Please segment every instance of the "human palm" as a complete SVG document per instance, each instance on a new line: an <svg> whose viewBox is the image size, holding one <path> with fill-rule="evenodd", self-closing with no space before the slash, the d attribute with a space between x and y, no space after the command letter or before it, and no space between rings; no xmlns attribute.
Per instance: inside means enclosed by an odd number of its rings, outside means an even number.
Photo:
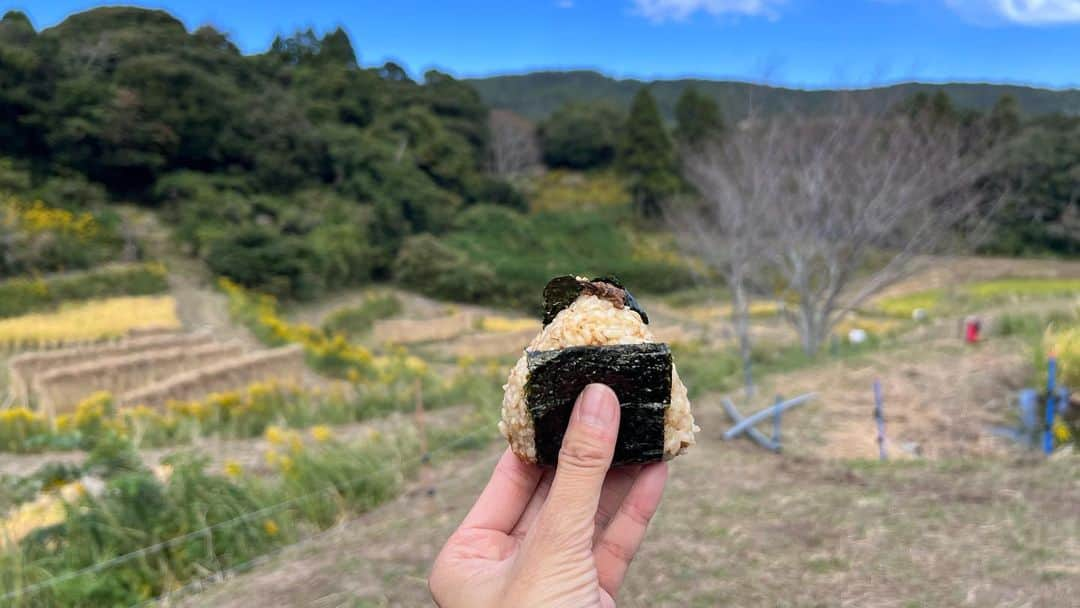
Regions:
<svg viewBox="0 0 1080 608"><path fill-rule="evenodd" d="M614 607L616 594L660 501L667 475L666 463L609 469L618 430L619 408L614 392L602 385L590 385L579 398L554 471L523 463L508 449L500 459L489 482L469 514L447 542L435 562L429 583L435 602L443 608L546 607Z"/></svg>

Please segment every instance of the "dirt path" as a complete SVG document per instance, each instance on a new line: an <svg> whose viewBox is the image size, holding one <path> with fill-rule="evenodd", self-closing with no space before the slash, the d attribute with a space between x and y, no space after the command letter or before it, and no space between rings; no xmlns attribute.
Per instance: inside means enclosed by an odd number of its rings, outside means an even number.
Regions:
<svg viewBox="0 0 1080 608"><path fill-rule="evenodd" d="M186 330L209 330L221 340L237 340L253 349L262 346L246 328L233 322L229 313L227 297L213 287L213 278L201 262L180 252L170 233L157 216L144 210L130 208L124 210L124 216L135 236L142 243L150 257L164 262L169 270L170 294L176 299L178 316Z"/></svg>
<svg viewBox="0 0 1080 608"><path fill-rule="evenodd" d="M261 437L246 439L223 439L211 437L198 439L195 443L167 447L139 450L146 464L152 466L159 464L170 455L182 452L197 452L211 459L210 470L220 472L227 462L238 463L246 471L258 474L272 472L266 466L265 453L273 446ZM0 474L21 476L31 474L45 462L83 463L87 455L84 451L65 451L36 454L20 454L0 453ZM385 434L413 425L414 419L410 414L392 413L386 416L366 422L341 425L332 427L333 437L337 440L347 442L364 439L374 432ZM446 428L457 422L470 410L472 406L456 406L426 413L426 424L432 429Z"/></svg>

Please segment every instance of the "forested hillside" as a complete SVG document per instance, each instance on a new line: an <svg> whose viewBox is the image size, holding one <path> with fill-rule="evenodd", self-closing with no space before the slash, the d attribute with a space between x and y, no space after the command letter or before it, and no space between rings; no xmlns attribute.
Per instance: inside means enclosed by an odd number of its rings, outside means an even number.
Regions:
<svg viewBox="0 0 1080 608"><path fill-rule="evenodd" d="M396 64L361 68L348 37L339 29L319 38L310 31L275 40L268 52L246 57L221 33L207 26L189 33L181 22L163 11L110 7L75 14L56 26L37 33L23 13L8 12L0 24L0 173L9 176L7 188L71 207L99 204L107 198L157 206L173 221L180 238L216 272L249 286L291 296L312 295L331 285L340 286L385 276L400 244L410 234L444 229L462 208L478 203L520 204L513 190L480 171L487 143L487 109L471 87L433 70L416 83Z"/></svg>
<svg viewBox="0 0 1080 608"><path fill-rule="evenodd" d="M544 72L473 79L467 81L478 91L485 102L493 107L508 109L535 120L544 119L565 103L579 101L607 101L623 109L628 108L635 93L645 82L633 79L615 79L593 71L567 71L563 72ZM745 118L752 106L756 112L769 114L779 111L818 112L835 106L839 95L849 93L826 90L804 90L761 85L743 82L695 79L655 80L650 85L662 115L668 120L673 120L677 101L681 94L691 87L718 102L728 116L735 119ZM1071 115L1080 114L1080 90L1052 90L1013 85L971 84L931 84L909 83L858 91L854 97L873 107L886 107L921 92L929 94L944 91L959 107L980 111L988 111L1002 95L1009 95L1016 99L1022 113L1029 116L1061 113Z"/></svg>

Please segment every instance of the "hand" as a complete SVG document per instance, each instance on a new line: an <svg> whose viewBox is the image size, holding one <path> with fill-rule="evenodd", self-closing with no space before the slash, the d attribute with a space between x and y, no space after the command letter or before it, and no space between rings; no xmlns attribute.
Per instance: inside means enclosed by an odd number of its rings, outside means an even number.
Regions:
<svg viewBox="0 0 1080 608"><path fill-rule="evenodd" d="M619 405L612 389L593 383L579 395L560 451L558 467L553 471L523 463L508 449L502 456L481 496L437 557L428 583L432 594L440 608L615 607L614 599L660 500L668 473L665 462L609 470L619 426Z"/></svg>

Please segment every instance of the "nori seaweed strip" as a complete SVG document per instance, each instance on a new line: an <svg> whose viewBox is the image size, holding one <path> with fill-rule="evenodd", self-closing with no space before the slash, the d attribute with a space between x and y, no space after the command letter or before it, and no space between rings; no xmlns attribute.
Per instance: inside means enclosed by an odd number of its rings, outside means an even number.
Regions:
<svg viewBox="0 0 1080 608"><path fill-rule="evenodd" d="M543 293L544 303L544 309L543 326L548 325L558 313L571 305L580 295L583 287L581 282L576 277L569 275L552 278L546 285Z"/></svg>
<svg viewBox="0 0 1080 608"><path fill-rule="evenodd" d="M571 305L582 293L587 287L587 282L581 281L569 274L551 279L546 286L543 293L544 301L544 309L543 326L548 325L558 313ZM592 279L591 283L606 283L624 291L623 305L638 313L644 323L649 325L649 319L647 314L630 292L621 283L616 277L610 275Z"/></svg>
<svg viewBox="0 0 1080 608"><path fill-rule="evenodd" d="M664 452L664 418L671 396L672 356L667 344L643 343L637 344L606 346L578 346L555 350L527 352L529 376L525 386L526 404L534 424L537 462L542 465L556 465L563 437L577 396L589 383L602 383L612 388L620 399L621 421L612 465L653 462L662 460Z"/></svg>

